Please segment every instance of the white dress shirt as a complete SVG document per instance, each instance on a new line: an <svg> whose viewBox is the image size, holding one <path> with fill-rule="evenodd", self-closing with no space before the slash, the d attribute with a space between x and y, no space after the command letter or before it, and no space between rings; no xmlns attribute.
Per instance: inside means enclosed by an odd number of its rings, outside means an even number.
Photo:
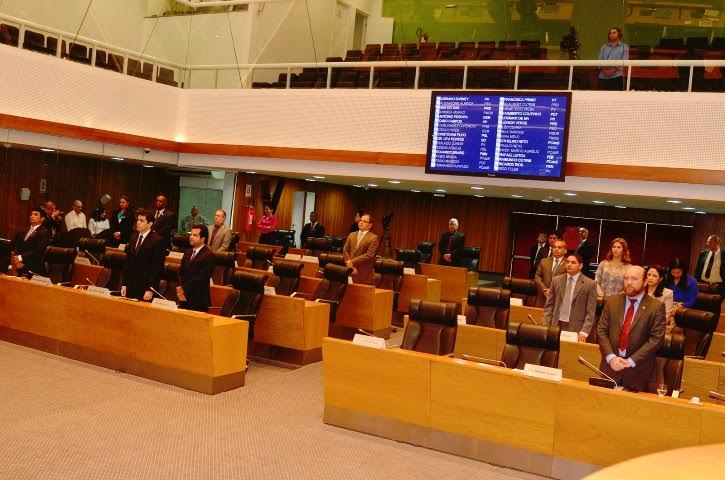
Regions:
<svg viewBox="0 0 725 480"><path fill-rule="evenodd" d="M72 210L66 214L65 219L66 226L68 231L70 231L76 228L87 228L86 216L83 212L77 213L73 210Z"/></svg>

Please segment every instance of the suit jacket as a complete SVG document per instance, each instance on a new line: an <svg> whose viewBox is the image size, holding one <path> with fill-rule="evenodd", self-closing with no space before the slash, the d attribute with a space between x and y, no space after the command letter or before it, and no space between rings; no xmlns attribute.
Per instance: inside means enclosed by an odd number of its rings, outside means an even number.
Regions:
<svg viewBox="0 0 725 480"><path fill-rule="evenodd" d="M596 247L592 243L587 240L579 245L575 251L582 256L584 264L582 271L587 277L592 278L594 275L590 267L590 263L596 252Z"/></svg>
<svg viewBox="0 0 725 480"><path fill-rule="evenodd" d="M301 243L300 248L306 248L306 239L309 237L319 238L324 237L325 229L323 225L317 222L314 228L312 228L312 224L310 223L305 224L302 230L300 235Z"/></svg>
<svg viewBox="0 0 725 480"><path fill-rule="evenodd" d="M126 247L126 259L124 270L123 284L127 288L126 297L141 299L150 286L158 290L161 277L163 270L166 253L166 245L164 239L154 232L148 232L142 244L136 249L139 233L135 231Z"/></svg>
<svg viewBox="0 0 725 480"><path fill-rule="evenodd" d="M710 249L705 249L699 253L697 264L694 277L695 277L696 281L701 282L703 281L701 277L704 272L706 268L705 261L707 260ZM720 276L724 283L725 281L725 251L721 249L720 252Z"/></svg>
<svg viewBox="0 0 725 480"><path fill-rule="evenodd" d="M354 268L358 271L352 277L354 283L372 284L373 270L377 252L380 242L380 238L372 232L368 231L363 238L361 243L357 245L358 232L350 233L343 247L343 256L346 261L351 260Z"/></svg>
<svg viewBox="0 0 725 480"><path fill-rule="evenodd" d="M171 240L173 233L177 228L177 215L172 211L166 208L163 213L154 223L152 227L152 231L158 234L164 239L166 248L171 249ZM157 210L153 210L154 217Z"/></svg>
<svg viewBox="0 0 725 480"><path fill-rule="evenodd" d="M552 280L555 276L565 273L565 261L563 256L560 260L556 272L552 272L554 257L544 257L539 263L534 279L538 292L536 303L536 307L543 307L546 301L546 296L544 293L544 289L550 288Z"/></svg>
<svg viewBox="0 0 725 480"><path fill-rule="evenodd" d="M538 265L542 258L541 256L544 251L548 252L549 246L546 242L540 250L537 242L530 247L530 257L531 265L529 273L529 278L533 279L535 275Z"/></svg>
<svg viewBox="0 0 725 480"><path fill-rule="evenodd" d="M181 304L182 308L206 312L211 304L210 293L210 279L215 267L215 258L213 252L207 247L202 247L191 262L191 256L194 249L189 249L185 252L180 265L179 274L179 284L183 288L186 301Z"/></svg>
<svg viewBox="0 0 725 480"><path fill-rule="evenodd" d="M626 298L625 294L617 294L609 297L603 310L597 326L598 339L602 358L600 369L628 388L639 390L643 390L651 378L656 361L656 353L663 342L666 324L665 306L662 302L650 296L645 294L633 319L628 339L627 358L631 358L637 367L629 367L619 372L614 372L606 361L607 355L612 354L619 355L619 341L624 320Z"/></svg>
<svg viewBox="0 0 725 480"><path fill-rule="evenodd" d="M118 209L113 212L109 220L110 229L112 233L119 232L120 234L120 239L116 240L112 235L111 238L110 245L116 247L121 244L127 244L133 231L135 221L133 212L136 210L132 207L128 207L125 211L122 220L119 221L118 216Z"/></svg>
<svg viewBox="0 0 725 480"><path fill-rule="evenodd" d="M589 335L595 320L597 294L595 281L585 276L581 273L573 289L569 318L569 322L563 324L563 330L583 333ZM561 307L565 296L568 275L557 275L552 279L550 289L546 299L543 315L543 323L547 325L558 325Z"/></svg>
<svg viewBox="0 0 725 480"><path fill-rule="evenodd" d="M214 251L227 251L231 243L232 236L232 232L226 225L222 224L217 233L212 240L212 236L215 226L209 226L209 248Z"/></svg>
<svg viewBox="0 0 725 480"><path fill-rule="evenodd" d="M51 234L42 224L25 240L25 236L30 228L22 230L16 234L13 245L13 250L16 255L22 256L22 260L24 267L20 273L24 274L31 271L44 276L47 274L45 263L45 257L46 247L51 243Z"/></svg>
<svg viewBox="0 0 725 480"><path fill-rule="evenodd" d="M453 235L450 231L442 234L439 244L439 265L459 266L460 251L464 248L465 241L465 237L463 233L456 231ZM449 263L443 259L443 255L447 253L449 241L453 237L451 241L450 250L452 261Z"/></svg>

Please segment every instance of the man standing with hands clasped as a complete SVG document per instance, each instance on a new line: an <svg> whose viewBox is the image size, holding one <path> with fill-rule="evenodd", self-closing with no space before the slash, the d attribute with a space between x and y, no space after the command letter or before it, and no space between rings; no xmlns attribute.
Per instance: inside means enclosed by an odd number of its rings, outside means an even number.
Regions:
<svg viewBox="0 0 725 480"><path fill-rule="evenodd" d="M370 214L363 214L360 218L358 224L359 231L350 233L343 247L343 255L347 268L353 268L352 280L355 283L372 284L373 268L375 263L376 255L381 239L370 230L373 224Z"/></svg>
<svg viewBox="0 0 725 480"><path fill-rule="evenodd" d="M194 225L191 229L189 236L190 249L185 252L181 262L179 273L179 284L176 288L177 297L180 302L180 306L185 309L206 312L211 304L210 295L210 280L215 267L215 256L207 246L209 234L207 226L203 225Z"/></svg>
<svg viewBox="0 0 725 480"><path fill-rule="evenodd" d="M153 213L143 212L138 215L136 222L137 232L132 235L126 247L126 259L123 280L124 284L121 288L121 295L125 297L148 301L153 300L154 294L151 288L158 290L163 270L166 251L166 244L164 239L152 230L154 219Z"/></svg>
<svg viewBox="0 0 725 480"><path fill-rule="evenodd" d="M633 265L626 268L624 279L624 293L610 296L604 308L598 324L597 330L602 358L600 369L626 388L637 391L645 390L650 379L656 362L656 354L664 339L666 320L665 308L663 303L645 293L645 270L640 266Z"/></svg>

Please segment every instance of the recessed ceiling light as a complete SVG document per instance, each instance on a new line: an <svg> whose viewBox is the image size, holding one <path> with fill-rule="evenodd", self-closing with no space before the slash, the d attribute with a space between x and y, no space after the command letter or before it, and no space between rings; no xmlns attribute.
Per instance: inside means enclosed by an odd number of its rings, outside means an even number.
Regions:
<svg viewBox="0 0 725 480"><path fill-rule="evenodd" d="M448 192L444 189L442 189L438 188L440 189L435 189L435 192L445 193Z"/></svg>
<svg viewBox="0 0 725 480"><path fill-rule="evenodd" d="M409 190L414 193L420 193L421 191L422 190L414 189Z"/></svg>
<svg viewBox="0 0 725 480"><path fill-rule="evenodd" d="M312 178L306 178L305 181L312 182L316 182L316 179Z"/></svg>
<svg viewBox="0 0 725 480"><path fill-rule="evenodd" d="M516 198L523 198L523 195L517 194L511 194L511 197Z"/></svg>
<svg viewBox="0 0 725 480"><path fill-rule="evenodd" d="M368 186L371 187L378 187L378 184L372 183L368 183Z"/></svg>
<svg viewBox="0 0 725 480"><path fill-rule="evenodd" d="M482 186L471 186L470 188L474 190L483 190L486 188Z"/></svg>
<svg viewBox="0 0 725 480"><path fill-rule="evenodd" d="M124 161L125 159L122 157L111 157L112 160L120 161Z"/></svg>
<svg viewBox="0 0 725 480"><path fill-rule="evenodd" d="M627 207L628 206L622 205L614 205L615 208L626 209Z"/></svg>
<svg viewBox="0 0 725 480"><path fill-rule="evenodd" d="M682 207L683 210L695 210L695 207Z"/></svg>
<svg viewBox="0 0 725 480"><path fill-rule="evenodd" d="M327 177L318 175L313 175L313 178L318 179L324 179Z"/></svg>
<svg viewBox="0 0 725 480"><path fill-rule="evenodd" d="M545 203L552 203L553 201L554 200L546 199L542 199L541 201Z"/></svg>
<svg viewBox="0 0 725 480"><path fill-rule="evenodd" d="M362 185L357 184L353 184L353 187L362 188Z"/></svg>
<svg viewBox="0 0 725 480"><path fill-rule="evenodd" d="M447 4L446 3L445 8L450 8L448 9L455 8L457 7L457 4L453 3L449 4Z"/></svg>
<svg viewBox="0 0 725 480"><path fill-rule="evenodd" d="M695 211L694 213L698 214L702 214L703 215L707 213L704 211Z"/></svg>
<svg viewBox="0 0 725 480"><path fill-rule="evenodd" d="M486 196L482 194L474 194L474 197L483 198Z"/></svg>
<svg viewBox="0 0 725 480"><path fill-rule="evenodd" d="M53 152L56 150L49 148L40 148L41 151L46 152Z"/></svg>
<svg viewBox="0 0 725 480"><path fill-rule="evenodd" d="M441 193L434 193L433 196L436 197L445 197L445 195Z"/></svg>
<svg viewBox="0 0 725 480"><path fill-rule="evenodd" d="M564 195L567 196L577 196L578 194L574 192L564 192Z"/></svg>
<svg viewBox="0 0 725 480"><path fill-rule="evenodd" d="M667 203L677 204L681 204L683 202L679 200L670 199L672 200L667 200Z"/></svg>
<svg viewBox="0 0 725 480"><path fill-rule="evenodd" d="M592 203L597 204L603 204L607 203L605 201L597 200L593 200Z"/></svg>
<svg viewBox="0 0 725 480"><path fill-rule="evenodd" d="M248 171L245 173L250 174L255 174L258 172L254 171Z"/></svg>
<svg viewBox="0 0 725 480"><path fill-rule="evenodd" d="M152 165L144 164L143 167L146 168L154 168L154 166Z"/></svg>
<svg viewBox="0 0 725 480"><path fill-rule="evenodd" d="M388 180L388 183L395 184L399 184L402 182L398 180Z"/></svg>

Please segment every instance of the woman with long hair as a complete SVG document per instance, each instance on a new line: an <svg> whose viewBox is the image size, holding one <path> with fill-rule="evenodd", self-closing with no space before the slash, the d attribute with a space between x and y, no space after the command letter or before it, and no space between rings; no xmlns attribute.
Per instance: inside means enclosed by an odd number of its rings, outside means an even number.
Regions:
<svg viewBox="0 0 725 480"><path fill-rule="evenodd" d="M611 241L609 251L604 260L600 262L596 272L595 279L597 286L597 295L606 297L621 293L623 289L624 276L626 268L630 265L631 259L628 245L625 239L618 237Z"/></svg>
<svg viewBox="0 0 725 480"><path fill-rule="evenodd" d="M697 282L692 276L687 273L688 269L688 264L684 259L674 258L669 261L669 273L666 284L667 287L673 290L674 302L680 303L686 308L692 308L695 304L698 291Z"/></svg>
<svg viewBox="0 0 725 480"><path fill-rule="evenodd" d="M663 266L656 264L652 264L646 270L646 288L647 294L660 301L665 305L668 325L672 325L674 322L674 302L673 291L670 289L665 287L665 269Z"/></svg>

